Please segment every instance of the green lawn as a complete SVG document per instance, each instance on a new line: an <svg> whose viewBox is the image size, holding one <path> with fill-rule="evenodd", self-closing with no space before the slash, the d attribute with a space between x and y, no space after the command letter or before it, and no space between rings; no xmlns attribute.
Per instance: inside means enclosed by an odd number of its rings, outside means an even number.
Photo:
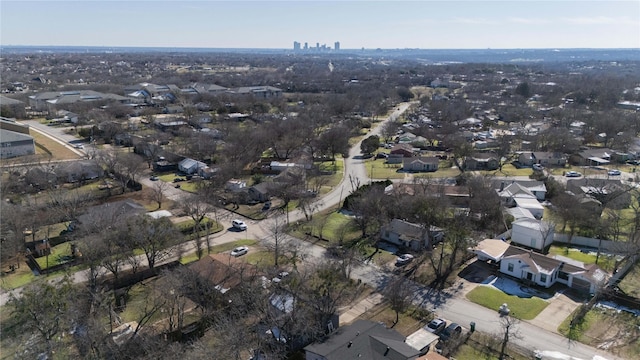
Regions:
<svg viewBox="0 0 640 360"><path fill-rule="evenodd" d="M537 297L527 298L522 298L510 295L496 289L486 286L478 286L466 295L469 300L473 302L493 310L497 312L499 308L503 303L507 303L511 311L511 316L524 320L530 320L536 317L549 303Z"/></svg>
<svg viewBox="0 0 640 360"><path fill-rule="evenodd" d="M259 243L255 240L251 239L241 239L236 241L228 243L218 245L210 247L210 251L212 254L216 253L220 253L224 252L229 251L238 246L253 246ZM196 253L194 253L181 257L179 261L184 265L198 260Z"/></svg>
<svg viewBox="0 0 640 360"><path fill-rule="evenodd" d="M370 178L375 179L401 179L405 177L405 173L397 171L402 168L402 164L387 164L385 159L370 159L365 162L365 168L366 168Z"/></svg>
<svg viewBox="0 0 640 360"><path fill-rule="evenodd" d="M49 267L61 264L71 261L71 246L70 242L65 242L51 248L51 254L47 257L48 256L39 257L35 259L38 264L43 271Z"/></svg>
<svg viewBox="0 0 640 360"><path fill-rule="evenodd" d="M596 264L596 255L588 253L584 253L576 249L567 248L566 246L558 246L554 245L549 248L549 253L555 255L559 255L578 261L582 262L586 264ZM615 265L615 258L607 256L601 254L598 261L597 265L603 269L608 271L612 271Z"/></svg>
<svg viewBox="0 0 640 360"><path fill-rule="evenodd" d="M334 211L315 214L311 222L303 224L296 234L299 237L304 237L305 233L310 233L314 236L320 237L320 232L322 238L331 242L339 242L342 237L342 241L349 241L357 239L361 235L360 231L355 225L350 217Z"/></svg>

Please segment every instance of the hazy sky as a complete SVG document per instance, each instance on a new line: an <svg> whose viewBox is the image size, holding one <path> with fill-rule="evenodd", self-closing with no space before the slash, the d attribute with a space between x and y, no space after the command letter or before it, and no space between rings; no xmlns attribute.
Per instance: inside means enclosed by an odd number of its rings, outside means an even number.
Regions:
<svg viewBox="0 0 640 360"><path fill-rule="evenodd" d="M544 1L481 1L477 0L459 1L266 1L213 1L128 1L110 0L56 1L0 0L0 44L6 45L152 46L157 47L262 48L293 48L293 40L315 46L316 42L332 47L335 41L340 41L342 48L412 48L435 49L480 48L640 48L640 0L622 1Z"/></svg>

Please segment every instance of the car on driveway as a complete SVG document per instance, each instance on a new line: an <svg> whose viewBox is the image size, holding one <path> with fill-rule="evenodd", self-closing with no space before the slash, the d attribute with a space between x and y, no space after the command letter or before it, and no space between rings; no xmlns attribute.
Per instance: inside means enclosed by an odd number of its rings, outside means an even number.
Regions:
<svg viewBox="0 0 640 360"><path fill-rule="evenodd" d="M609 176L616 176L621 175L621 171L616 169L611 169L613 170L609 170L608 173Z"/></svg>
<svg viewBox="0 0 640 360"><path fill-rule="evenodd" d="M565 176L568 177L578 177L582 176L582 174L578 172L574 171L569 171L565 173Z"/></svg>
<svg viewBox="0 0 640 360"><path fill-rule="evenodd" d="M232 220L232 227L235 229L242 231L247 230L247 226L245 222L241 220L237 219L233 219L235 220Z"/></svg>
<svg viewBox="0 0 640 360"><path fill-rule="evenodd" d="M455 323L450 323L440 334L440 336L441 340L446 341L453 337L456 337L462 334L462 328L459 324Z"/></svg>
<svg viewBox="0 0 640 360"><path fill-rule="evenodd" d="M409 254L402 254L398 256L396 260L396 265L405 265L412 261L414 257L413 255Z"/></svg>
<svg viewBox="0 0 640 360"><path fill-rule="evenodd" d="M238 257L248 253L248 247L244 246L240 246L233 249L230 254L232 255L230 256Z"/></svg>
<svg viewBox="0 0 640 360"><path fill-rule="evenodd" d="M438 318L436 318L429 322L424 328L426 330L432 333L437 334L441 333L445 328L446 326L446 321L442 319Z"/></svg>
<svg viewBox="0 0 640 360"><path fill-rule="evenodd" d="M152 175L150 178L151 181L158 181L159 179L159 177L155 175Z"/></svg>

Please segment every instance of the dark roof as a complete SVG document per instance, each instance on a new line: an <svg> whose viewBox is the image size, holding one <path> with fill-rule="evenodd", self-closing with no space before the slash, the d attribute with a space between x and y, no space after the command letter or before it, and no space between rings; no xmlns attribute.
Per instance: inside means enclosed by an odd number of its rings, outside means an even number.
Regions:
<svg viewBox="0 0 640 360"><path fill-rule="evenodd" d="M320 343L315 343L305 347L305 351L320 355L329 360L356 359L381 360L385 359L398 360L415 359L419 355L418 351L412 348L404 342L406 338L394 330L387 328L382 324L366 320L358 320L352 324L340 328L324 341Z"/></svg>
<svg viewBox="0 0 640 360"><path fill-rule="evenodd" d="M546 256L526 249L514 246L510 246L504 253L503 258L518 258L529 264L534 273L538 273L537 267L550 271L558 267L560 267L562 271L569 272L578 272L586 270Z"/></svg>

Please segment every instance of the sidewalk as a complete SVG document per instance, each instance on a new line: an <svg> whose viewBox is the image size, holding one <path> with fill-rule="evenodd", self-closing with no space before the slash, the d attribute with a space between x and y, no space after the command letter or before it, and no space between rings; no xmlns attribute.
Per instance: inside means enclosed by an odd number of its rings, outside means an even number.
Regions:
<svg viewBox="0 0 640 360"><path fill-rule="evenodd" d="M373 293L367 297L359 302L352 305L348 307L343 308L339 310L339 326L343 326L352 322L358 317L383 301L383 296L379 293Z"/></svg>

